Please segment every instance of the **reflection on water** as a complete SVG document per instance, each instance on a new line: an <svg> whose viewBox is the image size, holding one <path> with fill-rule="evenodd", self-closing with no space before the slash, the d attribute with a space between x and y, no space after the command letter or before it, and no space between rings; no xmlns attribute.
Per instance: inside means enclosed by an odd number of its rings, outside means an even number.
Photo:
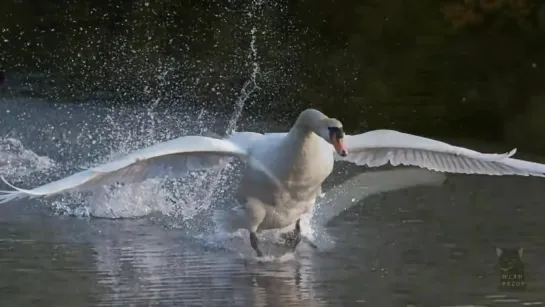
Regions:
<svg viewBox="0 0 545 307"><path fill-rule="evenodd" d="M182 301L186 304L207 305L282 306L305 306L311 296L312 265L310 259L302 258L300 262L256 264L250 264L237 257L236 253L226 251L208 250L190 238L182 238L174 231L167 232L152 225L143 225L142 222L124 221L115 227L107 226L111 231L101 231L103 239L95 241L93 248L96 256L97 283L102 287L100 305L105 306L135 304L153 305L157 303L177 305Z"/></svg>
<svg viewBox="0 0 545 307"><path fill-rule="evenodd" d="M461 305L510 306L539 306L545 299L545 267L542 260L545 245L541 194L543 183L539 178L500 178L480 176L450 176L443 187L423 187L373 196L332 221L328 227L337 242L335 250L320 252L302 246L296 259L282 263L248 263L234 251L209 247L178 229L167 229L147 219L129 220L87 220L65 217L48 217L42 212L15 210L11 204L1 208L0 227L0 306L81 306L85 305L114 306L327 306L350 306L355 304L367 306L448 306ZM498 292L499 272L495 250L498 246L523 246L528 290L521 293Z"/></svg>
<svg viewBox="0 0 545 307"><path fill-rule="evenodd" d="M60 238L58 234L70 235L72 228L70 224L55 224L36 215L31 219L12 217L10 222L4 215L0 224L0 306L79 306L83 303L90 304L97 300L93 292L95 288L96 275L92 272L93 258L92 245L86 242L67 241ZM73 236L78 237L78 229Z"/></svg>

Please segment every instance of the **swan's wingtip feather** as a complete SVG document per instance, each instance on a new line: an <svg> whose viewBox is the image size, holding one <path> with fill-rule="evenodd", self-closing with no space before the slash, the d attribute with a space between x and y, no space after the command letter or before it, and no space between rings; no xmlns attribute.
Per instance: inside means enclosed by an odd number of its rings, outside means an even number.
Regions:
<svg viewBox="0 0 545 307"><path fill-rule="evenodd" d="M512 150L507 153L507 157L511 157L517 152L517 148L513 148Z"/></svg>
<svg viewBox="0 0 545 307"><path fill-rule="evenodd" d="M9 186L11 186L4 177L3 175L0 175L0 179L6 184Z"/></svg>
<svg viewBox="0 0 545 307"><path fill-rule="evenodd" d="M4 194L0 195L0 204L3 204L19 198L22 198L27 195L23 193L18 191L0 191Z"/></svg>
<svg viewBox="0 0 545 307"><path fill-rule="evenodd" d="M10 187L18 191L19 192L26 193L27 191L23 189L17 187L8 182L3 176L0 176L0 179L6 184Z"/></svg>
<svg viewBox="0 0 545 307"><path fill-rule="evenodd" d="M20 191L6 180L4 176L0 175L0 179L7 185L15 189L15 191L3 191L5 190L0 191L1 195L0 196L0 204L3 204L9 202L18 198L22 198L24 195L24 193Z"/></svg>

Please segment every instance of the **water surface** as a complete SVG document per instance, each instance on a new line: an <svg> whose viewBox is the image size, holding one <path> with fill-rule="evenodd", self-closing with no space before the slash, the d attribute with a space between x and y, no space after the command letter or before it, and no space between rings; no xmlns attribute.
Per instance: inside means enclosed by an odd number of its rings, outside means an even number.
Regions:
<svg viewBox="0 0 545 307"><path fill-rule="evenodd" d="M207 234L206 210L200 210L205 200L198 190L207 183L195 183L197 189L179 188L178 194L150 185L140 189L139 200L131 199L129 193L102 203L110 210L124 211L136 216L128 219L89 218L91 204L68 198L48 201L25 200L1 205L0 210L0 306L374 306L522 306L541 305L545 298L545 267L541 258L545 251L542 198L545 181L539 178L450 175L442 186L422 186L370 196L329 222L326 231L336 244L332 250L315 251L303 243L292 259L260 263L251 262L237 250ZM12 148L11 163L19 158L19 173L5 175L21 186L30 187L74 171L75 166L103 160L142 145L186 133L198 133L224 123L212 115L191 113L196 124L185 125L179 114L154 117L138 110L117 112L79 107L54 107L39 102L3 101L1 112L9 111L10 116L0 123L2 133L20 142L27 154ZM495 251L495 247L523 247L528 289L521 293L498 292L499 272ZM345 174L340 165L330 182L342 184ZM175 214L163 208L174 203L185 205ZM151 215L139 209L144 203L157 212ZM248 240L244 235L236 237L241 244ZM222 194L218 191L214 196L212 207ZM0 165L4 175L10 169ZM178 196L170 203L164 200Z"/></svg>

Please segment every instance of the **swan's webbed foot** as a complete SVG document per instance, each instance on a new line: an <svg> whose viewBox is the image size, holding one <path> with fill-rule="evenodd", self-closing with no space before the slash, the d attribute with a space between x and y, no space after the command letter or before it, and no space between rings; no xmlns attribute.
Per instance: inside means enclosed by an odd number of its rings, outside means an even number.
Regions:
<svg viewBox="0 0 545 307"><path fill-rule="evenodd" d="M300 220L297 220L296 225L295 223L295 228L293 231L283 234L282 236L285 241L286 246L291 247L294 251L302 239L300 224Z"/></svg>
<svg viewBox="0 0 545 307"><path fill-rule="evenodd" d="M259 241L258 240L257 236L255 232L251 232L250 235L250 242L252 247L255 251L258 257L263 257L263 254L260 250L258 246Z"/></svg>

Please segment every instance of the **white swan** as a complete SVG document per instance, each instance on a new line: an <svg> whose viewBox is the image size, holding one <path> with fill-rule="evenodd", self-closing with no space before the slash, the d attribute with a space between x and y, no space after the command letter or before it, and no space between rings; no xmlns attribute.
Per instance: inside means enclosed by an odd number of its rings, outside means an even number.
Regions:
<svg viewBox="0 0 545 307"><path fill-rule="evenodd" d="M224 167L230 158L236 157L248 162L237 192L238 199L244 207L246 227L250 232L251 244L258 256L262 256L256 234L260 230L283 228L295 224L295 230L286 237L288 244L295 248L301 240L299 218L313 207L320 192L322 184L332 171L335 159L373 167L389 164L395 165L411 165L441 172L500 175L545 176L545 165L511 158L515 150L505 154L486 154L426 138L390 130L377 130L355 135L345 135L341 122L314 109L307 109L300 114L296 122L288 133L268 133L238 132L226 139L218 139L201 136L184 136L139 150L111 162L100 165L30 190L14 187L3 178L1 179L16 191L1 191L0 204L15 199L48 196L65 192L89 190L96 186L119 182L138 182L154 176L180 176L193 170Z"/></svg>

